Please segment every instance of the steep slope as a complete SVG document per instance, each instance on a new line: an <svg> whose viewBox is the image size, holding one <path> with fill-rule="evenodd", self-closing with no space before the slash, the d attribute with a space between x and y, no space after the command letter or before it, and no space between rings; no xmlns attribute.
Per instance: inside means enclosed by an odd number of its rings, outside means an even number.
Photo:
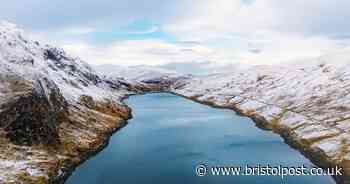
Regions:
<svg viewBox="0 0 350 184"><path fill-rule="evenodd" d="M126 120L130 117L130 110L121 103L121 99L131 93L130 88L121 80L110 81L101 77L85 63L78 58L71 57L61 49L26 39L21 31L11 24L7 23L0 23L0 157L0 183L36 183L61 183L77 165L104 147L110 135L116 130L124 125Z"/></svg>

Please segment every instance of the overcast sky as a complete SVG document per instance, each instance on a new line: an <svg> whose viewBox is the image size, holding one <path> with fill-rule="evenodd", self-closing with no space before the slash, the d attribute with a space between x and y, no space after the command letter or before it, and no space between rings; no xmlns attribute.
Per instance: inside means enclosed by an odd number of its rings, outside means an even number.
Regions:
<svg viewBox="0 0 350 184"><path fill-rule="evenodd" d="M350 0L344 0L69 0L2 0L0 8L0 19L12 22L29 33L34 38L63 47L69 52L82 58L92 64L145 65L158 65L180 63L204 63L214 65L221 65L238 63L259 64L265 64L278 63L305 58L314 57L347 47L350 43Z"/></svg>

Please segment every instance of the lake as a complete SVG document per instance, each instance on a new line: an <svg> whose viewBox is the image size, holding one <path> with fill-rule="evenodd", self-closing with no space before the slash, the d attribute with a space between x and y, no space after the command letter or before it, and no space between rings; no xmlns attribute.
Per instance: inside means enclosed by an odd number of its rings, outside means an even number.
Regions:
<svg viewBox="0 0 350 184"><path fill-rule="evenodd" d="M133 110L133 119L129 120L128 125L113 135L108 146L101 152L80 166L68 180L66 184L115 184L119 183L128 184L218 184L222 183L233 184L306 184L311 183L326 184L335 183L330 176L289 176L282 178L278 176L213 176L208 172L206 176L197 176L195 169L198 164L204 164L209 167L216 166L235 166L244 168L247 164L251 166L264 165L291 167L299 167L303 165L310 167L314 165L297 151L289 147L277 134L257 128L252 120L236 115L232 110L218 109L196 103L175 95L163 93L156 93L144 95L132 96L126 102Z"/></svg>

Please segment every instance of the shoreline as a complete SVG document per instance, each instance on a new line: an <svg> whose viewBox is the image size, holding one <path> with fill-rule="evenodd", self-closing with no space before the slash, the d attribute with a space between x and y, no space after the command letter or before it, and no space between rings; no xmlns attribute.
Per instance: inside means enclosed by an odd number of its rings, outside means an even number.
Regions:
<svg viewBox="0 0 350 184"><path fill-rule="evenodd" d="M138 94L129 94L121 98L121 105L128 109L127 119L123 119L119 122L115 124L118 126L115 126L112 132L107 132L100 138L102 143L102 144L97 147L99 148L90 151L86 153L80 157L81 160L77 163L69 163L72 164L65 168L66 170L60 175L53 179L52 183L55 184L64 184L74 172L77 169L83 164L90 159L96 156L108 146L113 135L128 125L128 121L133 118L132 113L132 109L123 102L131 96L136 95Z"/></svg>
<svg viewBox="0 0 350 184"><path fill-rule="evenodd" d="M151 92L145 92L134 94L128 94L121 98L121 102L123 106L129 109L128 118L129 119L124 119L123 121L118 123L119 127L115 127L115 129L111 132L103 135L102 139L101 137L102 144L96 149L86 153L80 157L81 160L77 163L70 163L69 167L65 167L65 171L60 175L51 179L50 177L50 182L48 183L59 184L64 184L79 166L83 164L90 159L97 155L102 151L108 146L113 135L123 128L128 125L128 121L133 118L132 112L132 108L129 107L125 102L129 97L139 95L145 95L153 93L168 93L166 92L157 91L153 91Z"/></svg>
<svg viewBox="0 0 350 184"><path fill-rule="evenodd" d="M78 163L75 164L75 163L66 168L65 172L61 175L54 179L53 183L56 184L64 184L74 172L77 169L83 164L90 159L96 156L97 155L106 148L109 144L110 140L115 133L127 126L128 122L129 119L128 119L121 122L121 126L116 128L114 131L109 134L107 134L101 139L103 139L102 142L103 142L99 147L98 149L92 151L85 154L81 157L82 160Z"/></svg>
<svg viewBox="0 0 350 184"><path fill-rule="evenodd" d="M280 136L284 141L288 145L292 148L300 152L304 157L308 159L314 164L319 167L323 169L332 168L339 166L330 161L328 157L320 150L314 150L309 147L301 142L287 127L279 126L271 126L272 122L268 121L262 116L258 114L254 113L245 113L243 109L240 109L235 106L228 105L226 106L222 106L217 104L213 101L206 101L198 100L197 97L190 97L170 91L168 93L176 95L192 101L198 103L209 106L215 108L224 109L228 109L234 111L237 115L250 118L255 124L257 128L262 129L266 131L270 131ZM340 177L335 176L331 176L337 184L346 184L350 183L350 181L345 180L347 176L346 174Z"/></svg>

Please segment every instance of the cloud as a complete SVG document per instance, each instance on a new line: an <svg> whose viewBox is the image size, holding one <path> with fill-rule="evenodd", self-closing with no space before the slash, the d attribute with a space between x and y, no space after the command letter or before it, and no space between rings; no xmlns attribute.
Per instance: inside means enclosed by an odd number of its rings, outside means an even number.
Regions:
<svg viewBox="0 0 350 184"><path fill-rule="evenodd" d="M188 40L199 41L205 44L216 47L217 51L226 53L226 58L219 57L217 59L228 60L232 63L238 60L243 63L260 64L268 64L285 62L302 58L316 57L325 53L329 52L349 46L349 35L345 33L350 32L350 25L346 22L350 17L350 13L347 8L350 7L350 1L342 0L312 0L306 1L302 0L286 1L275 0L253 1L247 2L236 0L194 0L187 8L184 15L170 21L164 25L164 29L174 35L181 40ZM230 52L235 54L231 56Z"/></svg>
<svg viewBox="0 0 350 184"><path fill-rule="evenodd" d="M347 21L350 17L350 13L347 8L350 7L350 1L344 0L299 0L287 1L275 0L253 1L247 4L243 1L237 0L195 0L183 7L185 13L170 21L165 25L165 29L179 36L185 36L206 37L210 38L223 36L224 38L228 34L250 34L265 31L273 31L278 32L308 35L317 35L330 36L342 35L350 31L350 26Z"/></svg>
<svg viewBox="0 0 350 184"><path fill-rule="evenodd" d="M128 40L126 41L118 41L103 47L97 47L88 43L81 42L79 43L76 42L62 45L63 48L67 50L71 54L80 56L83 59L92 64L109 64L128 65L126 66L143 64L150 65L160 65L175 62L184 62L205 61L213 52L211 49L201 45L189 45L178 43L170 43L160 40Z"/></svg>
<svg viewBox="0 0 350 184"><path fill-rule="evenodd" d="M64 43L59 43L62 47L70 53L79 56L86 61L95 65L101 64L136 65L163 65L173 63L173 64L196 63L204 63L209 62L211 67L219 68L215 66L220 64L220 68L225 68L224 65L229 65L234 64L235 68L238 63L251 65L284 63L306 58L311 58L341 49L347 46L350 40L331 40L321 36L306 37L298 35L275 33L270 34L266 33L249 37L241 40L237 47L233 46L227 46L232 40L228 41L229 43L222 43L218 46L214 46L199 42L178 42L172 43L162 40L134 40L116 41L110 44L102 46L97 46L92 43L75 41Z"/></svg>
<svg viewBox="0 0 350 184"><path fill-rule="evenodd" d="M274 64L302 58L314 57L346 47L350 45L350 25L348 21L350 17L350 0L295 0L291 1L271 0L144 0L131 0L127 1L115 0L99 0L54 1L44 0L18 1L3 0L0 10L0 17L10 20L32 32L37 39L48 41L65 48L70 52L81 57L91 63L97 64L114 63L126 65L146 64L155 65L174 63L209 62L214 64L232 64L236 63L259 64ZM131 34L130 39L117 40L118 34L102 35L108 34L110 30L125 31L125 34ZM145 27L133 29L117 29L145 21L150 23ZM91 39L91 35L98 33L97 39ZM98 41L104 39L103 43Z"/></svg>

